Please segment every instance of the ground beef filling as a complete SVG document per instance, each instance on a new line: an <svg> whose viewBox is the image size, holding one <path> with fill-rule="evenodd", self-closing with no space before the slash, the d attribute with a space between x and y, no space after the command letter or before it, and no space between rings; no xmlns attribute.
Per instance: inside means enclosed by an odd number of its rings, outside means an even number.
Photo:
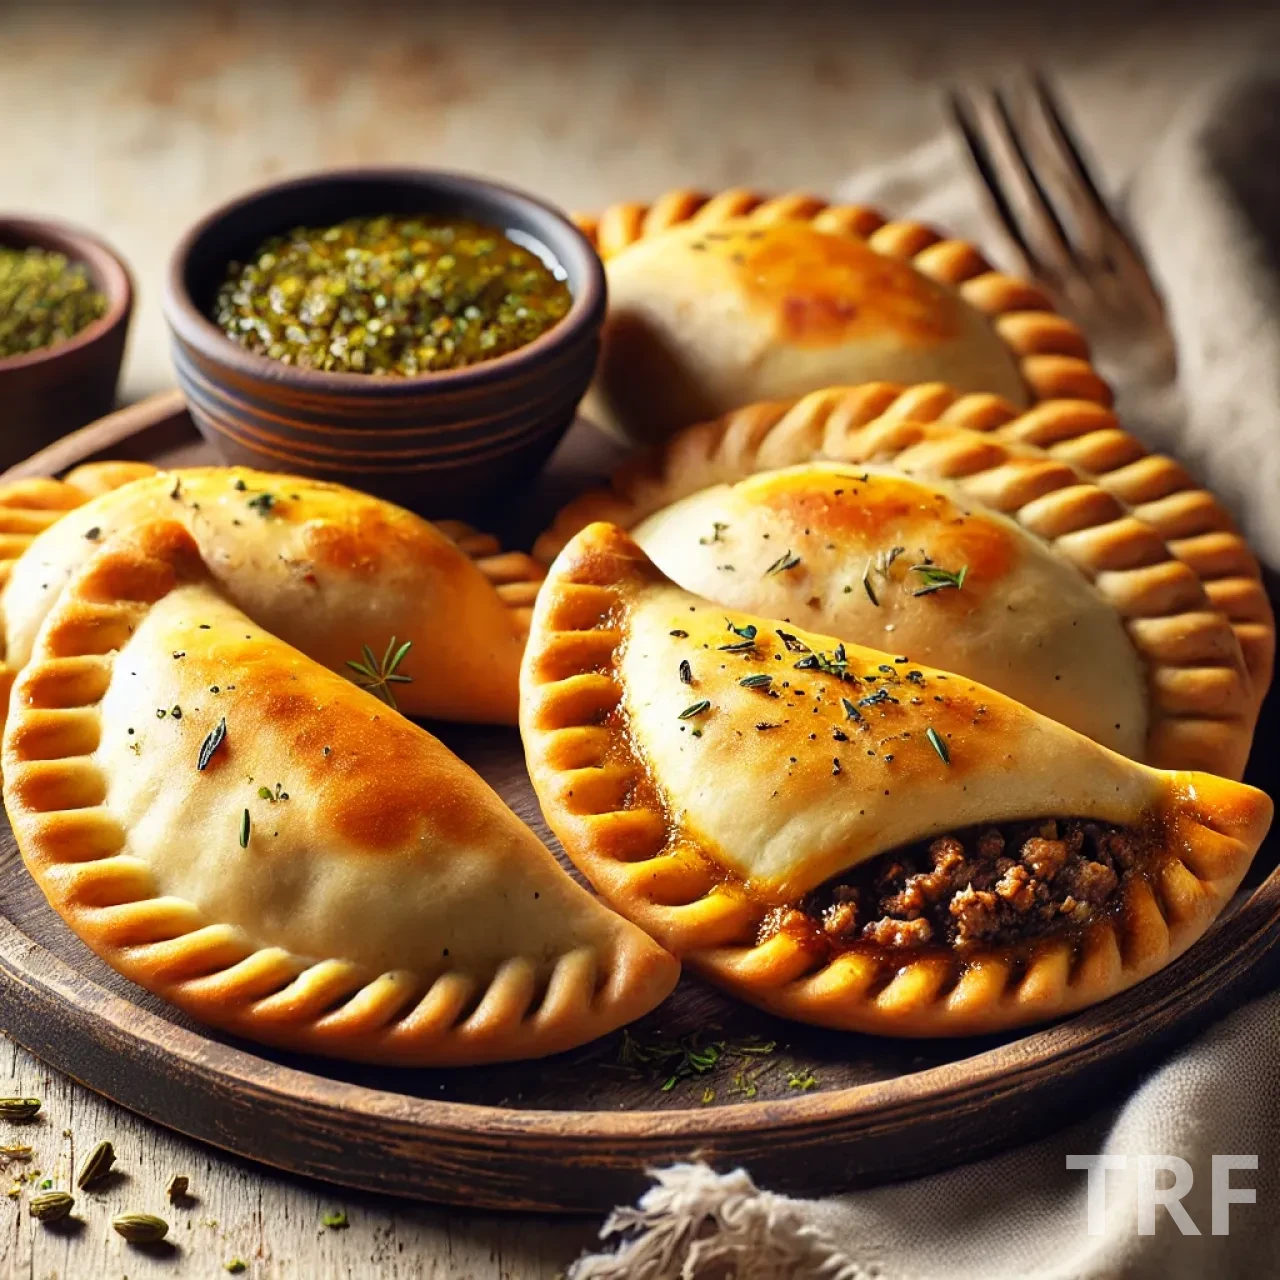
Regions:
<svg viewBox="0 0 1280 1280"><path fill-rule="evenodd" d="M1042 934L1056 925L1086 925L1117 900L1120 887L1143 861L1143 839L1134 831L1092 821L1050 820L966 829L875 858L822 887L805 903L804 912L830 943L843 948L861 941L895 949L942 943L961 949L975 944L1005 944Z"/></svg>

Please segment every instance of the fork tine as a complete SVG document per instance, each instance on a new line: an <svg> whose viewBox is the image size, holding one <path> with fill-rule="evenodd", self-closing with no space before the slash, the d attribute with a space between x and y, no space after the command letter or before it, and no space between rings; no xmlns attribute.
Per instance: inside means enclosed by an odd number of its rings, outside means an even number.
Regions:
<svg viewBox="0 0 1280 1280"><path fill-rule="evenodd" d="M1046 277L1051 275L1024 235L1021 225L1008 196L972 105L959 91L952 89L947 92L948 106L954 122L962 135L971 159L990 198L1000 223L1033 276Z"/></svg>
<svg viewBox="0 0 1280 1280"><path fill-rule="evenodd" d="M1102 194L1071 128L1067 124L1063 110L1042 71L1034 69L1028 78L1036 100L1048 126L1048 134L1056 144L1060 159L1069 169L1092 207L1092 211L1110 227L1123 234L1106 198Z"/></svg>
<svg viewBox="0 0 1280 1280"><path fill-rule="evenodd" d="M1024 128L1017 122L1004 92L996 88L992 93L994 107L1002 125L1025 190L1030 198L1034 212L1042 222L1042 230L1052 251L1066 262L1075 273L1084 273L1085 266L1059 213L1042 180L1032 159Z"/></svg>
<svg viewBox="0 0 1280 1280"><path fill-rule="evenodd" d="M1045 127L1042 132L1054 149L1054 157L1079 213L1082 232L1090 243L1090 254L1104 267L1129 277L1131 284L1141 291L1144 307L1163 323L1164 305L1140 247L1113 211L1110 202L1102 193L1056 95L1042 71L1035 69L1027 78Z"/></svg>

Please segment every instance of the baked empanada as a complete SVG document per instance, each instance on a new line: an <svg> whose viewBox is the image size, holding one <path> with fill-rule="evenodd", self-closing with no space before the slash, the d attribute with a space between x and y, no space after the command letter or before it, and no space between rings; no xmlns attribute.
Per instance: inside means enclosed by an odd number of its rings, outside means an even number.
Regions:
<svg viewBox="0 0 1280 1280"><path fill-rule="evenodd" d="M454 1064L540 1056L586 1041L651 1009L673 988L679 967L670 955L575 884L532 833L470 769L427 732L253 623L221 594L182 525L161 521L121 535L79 568L56 602L14 689L4 741L4 802L25 861L51 903L81 938L121 973L202 1020L266 1043L369 1061L410 1064Z"/></svg>
<svg viewBox="0 0 1280 1280"><path fill-rule="evenodd" d="M787 621L851 642L886 646L985 683L1127 755L1166 768L1194 768L1240 777L1248 758L1258 706L1237 638L1191 567L1177 559L1153 527L1134 517L1120 500L1034 447L945 424L885 418L841 435L840 449L853 463L816 462L749 475L735 484L716 484L632 521L658 495L642 483L629 490L640 499L627 510L622 493L585 495L557 520L556 536L592 514L618 517L659 567L683 587L714 601ZM686 470L673 461L662 469L684 487Z"/></svg>
<svg viewBox="0 0 1280 1280"><path fill-rule="evenodd" d="M939 383L906 388L888 382L854 387L832 387L789 402L756 404L680 432L663 446L618 470L607 488L588 491L568 504L534 546L535 557L547 564L576 532L597 519L633 529L643 518L678 499L716 484L734 482L750 474L821 458L858 463L891 461L920 479L962 479L970 472L1015 463L1025 473L1013 492L1020 503L1086 480L1104 488L1159 534L1175 557L1196 572L1211 603L1230 619L1249 672L1254 704L1259 707L1271 681L1275 647L1275 623L1257 562L1222 504L1172 459L1147 452L1105 407L1080 400L1049 401L1024 412L993 394L962 395ZM989 435L987 450L974 450L969 430Z"/></svg>
<svg viewBox="0 0 1280 1280"><path fill-rule="evenodd" d="M392 638L414 645L396 671L393 698L405 714L464 721L515 723L518 669L531 599L543 570L526 554L499 552L495 542L456 525L469 551L425 520L391 504L340 485L237 468L210 467L159 473L92 500L43 533L16 565L2 597L7 665L19 669L29 657L37 630L64 583L106 537L156 518L180 520L196 539L209 569L230 598L260 625L335 671L351 675L350 663L369 664L365 649L382 656Z"/></svg>
<svg viewBox="0 0 1280 1280"><path fill-rule="evenodd" d="M918 223L892 222L864 206L830 206L805 194L766 199L750 192L728 191L715 197L675 190L649 206L625 204L579 220L605 259L610 298L597 377L584 411L607 428L645 443L750 402L795 396L828 385L876 379L943 380L963 390L997 393L1018 404L1070 394L1109 403L1110 392L1089 364L1087 343L1077 327L1054 312L1048 298L1030 285L995 271L970 244L945 238Z"/></svg>
<svg viewBox="0 0 1280 1280"><path fill-rule="evenodd" d="M1272 804L1262 792L1211 775L1160 771L1133 762L965 677L710 603L673 585L616 526L592 525L559 556L539 597L522 672L522 726L531 776L548 821L571 857L608 900L693 967L735 993L778 1013L831 1026L913 1036L993 1031L1062 1014L1113 994L1162 966L1199 936L1235 891L1270 822Z"/></svg>

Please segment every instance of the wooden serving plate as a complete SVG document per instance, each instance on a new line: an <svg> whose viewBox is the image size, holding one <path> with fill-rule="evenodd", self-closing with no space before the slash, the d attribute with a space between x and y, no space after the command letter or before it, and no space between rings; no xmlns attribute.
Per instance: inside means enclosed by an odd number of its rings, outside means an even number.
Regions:
<svg viewBox="0 0 1280 1280"><path fill-rule="evenodd" d="M632 1199L646 1186L645 1168L698 1155L725 1169L741 1163L766 1187L798 1193L827 1192L921 1174L976 1158L1118 1098L1133 1076L1271 977L1280 933L1280 880L1275 843L1266 846L1234 908L1186 955L1140 986L1083 1014L1027 1035L959 1041L893 1041L780 1023L687 977L662 1008L623 1033L544 1061L462 1070L380 1069L274 1052L205 1030L113 973L68 931L27 876L7 824L0 821L0 1024L26 1047L75 1079L150 1119L244 1156L306 1175L400 1195L474 1206L547 1211L598 1211ZM130 457L177 465L210 460L176 396L167 395L112 416L49 448L4 476L56 473L93 458ZM617 452L585 424L577 425L530 496L489 523L525 545L555 504L609 467ZM432 725L553 848L527 779L518 734L510 729ZM663 1088L675 1063L636 1063L636 1054L691 1034L730 1049L711 1070ZM1251 780L1273 792L1275 706L1268 705ZM772 1042L768 1054L739 1052Z"/></svg>

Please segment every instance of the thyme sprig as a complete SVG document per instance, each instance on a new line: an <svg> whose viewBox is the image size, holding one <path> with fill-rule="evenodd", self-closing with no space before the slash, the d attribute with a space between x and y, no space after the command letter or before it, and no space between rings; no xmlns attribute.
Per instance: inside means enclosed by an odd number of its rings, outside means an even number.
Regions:
<svg viewBox="0 0 1280 1280"><path fill-rule="evenodd" d="M368 644L362 646L363 661L348 659L346 665L357 673L362 679L356 683L383 701L395 711L398 707L391 685L395 683L407 683L412 681L412 677L400 673L398 669L412 646L413 641L406 641L397 648L397 638L392 636L380 663Z"/></svg>

